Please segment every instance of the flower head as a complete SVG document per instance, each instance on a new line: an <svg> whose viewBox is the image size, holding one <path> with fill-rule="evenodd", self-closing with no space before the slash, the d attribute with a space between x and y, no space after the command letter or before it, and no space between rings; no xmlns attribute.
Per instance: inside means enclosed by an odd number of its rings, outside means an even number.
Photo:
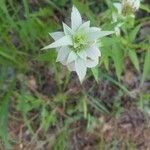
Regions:
<svg viewBox="0 0 150 150"><path fill-rule="evenodd" d="M73 6L71 16L71 28L63 22L63 32L58 32L50 33L50 36L56 41L51 44L43 48L44 49L56 48L56 49L58 53L57 59L56 61L61 63L66 66L71 71L76 71L77 74L80 80L80 82L82 82L86 74L87 68L91 68L96 66L98 64L101 53L98 46L97 41L100 38L108 35L113 33L113 31L101 31L101 29L96 27L90 27L90 21L84 22L83 22L80 14L77 8Z"/></svg>
<svg viewBox="0 0 150 150"><path fill-rule="evenodd" d="M140 5L140 0L122 0L122 13L123 15L127 15L133 13L139 9Z"/></svg>
<svg viewBox="0 0 150 150"><path fill-rule="evenodd" d="M123 0L119 3L118 1L118 3L114 3L114 6L117 10L117 14L112 14L115 16L113 17L116 21L117 17L121 17L124 18L128 16L134 17L134 13L138 10L140 6L140 1L142 0Z"/></svg>
<svg viewBox="0 0 150 150"><path fill-rule="evenodd" d="M114 7L116 8L116 12L113 12L112 16L113 22L113 23L120 22L116 25L115 29L116 35L119 36L120 34L120 27L126 22L123 22L127 19L128 21L128 18L133 18L135 17L134 13L139 9L140 5L140 0L123 0L120 2L113 3Z"/></svg>

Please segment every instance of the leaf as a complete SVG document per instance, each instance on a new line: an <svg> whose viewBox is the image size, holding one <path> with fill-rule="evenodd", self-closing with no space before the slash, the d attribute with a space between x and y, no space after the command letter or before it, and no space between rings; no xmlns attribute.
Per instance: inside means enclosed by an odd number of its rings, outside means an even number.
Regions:
<svg viewBox="0 0 150 150"><path fill-rule="evenodd" d="M144 66L143 73L142 77L141 84L143 84L146 78L150 77L150 50L148 50L145 56Z"/></svg>
<svg viewBox="0 0 150 150"><path fill-rule="evenodd" d="M117 86L123 91L127 94L131 96L130 93L130 92L124 85L119 82L118 82L111 77L107 75L104 75L104 78L107 78L105 79L111 82Z"/></svg>
<svg viewBox="0 0 150 150"><path fill-rule="evenodd" d="M7 149L11 149L11 146L9 142L8 129L8 122L9 108L9 104L10 98L12 94L13 89L15 85L16 80L13 80L13 82L11 82L7 90L9 91L5 93L3 97L1 97L0 112L0 138L4 144L5 148Z"/></svg>
<svg viewBox="0 0 150 150"><path fill-rule="evenodd" d="M109 110L108 110L100 99L97 99L89 96L90 98L91 99L87 99L89 104L93 107L100 112L104 113L109 114Z"/></svg>
<svg viewBox="0 0 150 150"><path fill-rule="evenodd" d="M102 55L101 58L101 63L104 63L104 65L107 71L109 70L109 61L110 51L110 47L102 47L101 50Z"/></svg>
<svg viewBox="0 0 150 150"><path fill-rule="evenodd" d="M18 95L20 94L17 95L18 101L18 103L16 107L17 109L18 110L25 114L34 109L35 109L39 108L42 102L41 103L41 99L36 98L30 95L23 93L25 94L22 94Z"/></svg>
<svg viewBox="0 0 150 150"><path fill-rule="evenodd" d="M98 67L93 68L91 69L94 77L97 82L99 81L99 72Z"/></svg>
<svg viewBox="0 0 150 150"><path fill-rule="evenodd" d="M57 120L55 113L52 111L53 112L49 112L45 109L47 108L43 108L41 114L41 119L42 117L41 122L42 126L45 131L47 132L48 128L52 125L56 125L55 124Z"/></svg>
<svg viewBox="0 0 150 150"><path fill-rule="evenodd" d="M50 63L55 62L56 54L56 52L54 51L47 51L43 54L40 54L34 59L41 62L45 62L43 61L48 62L52 62Z"/></svg>
<svg viewBox="0 0 150 150"><path fill-rule="evenodd" d="M119 46L118 48L116 42L114 45L113 43L112 50L112 56L111 56L114 62L115 67L116 71L116 74L118 78L118 80L120 80L122 71L123 71L123 61L124 63L123 51Z"/></svg>
<svg viewBox="0 0 150 150"><path fill-rule="evenodd" d="M15 59L12 59L14 58L10 55L9 55L1 50L0 51L0 56L1 56L10 61L16 64L18 63L15 61Z"/></svg>
<svg viewBox="0 0 150 150"><path fill-rule="evenodd" d="M150 13L150 9L149 5L144 4L146 5L141 4L140 7L141 9L146 11L146 12Z"/></svg>
<svg viewBox="0 0 150 150"><path fill-rule="evenodd" d="M128 53L129 57L131 60L133 64L137 70L139 73L140 71L140 70L138 58L136 53L135 50L129 50Z"/></svg>
<svg viewBox="0 0 150 150"><path fill-rule="evenodd" d="M88 109L87 103L87 99L86 96L81 99L83 104L82 103L83 106L84 118L87 119Z"/></svg>
<svg viewBox="0 0 150 150"><path fill-rule="evenodd" d="M9 111L8 110L9 104L9 100L10 92L8 92L3 98L2 102L0 106L0 137L4 143L4 144L7 150L8 149L10 148L8 133L8 115Z"/></svg>
<svg viewBox="0 0 150 150"><path fill-rule="evenodd" d="M28 1L24 0L23 1L23 3L25 12L25 16L28 20L29 16L29 8Z"/></svg>
<svg viewBox="0 0 150 150"><path fill-rule="evenodd" d="M129 35L129 38L131 42L134 42L135 38L136 38L137 34L141 27L141 25L136 26L134 29L133 29Z"/></svg>
<svg viewBox="0 0 150 150"><path fill-rule="evenodd" d="M102 37L100 44L102 45L101 50L102 55L101 58L101 63L104 63L106 69L109 70L109 57L112 57L111 49L112 51L111 46L112 48L112 43L116 43L115 39L114 38L104 37L103 39Z"/></svg>

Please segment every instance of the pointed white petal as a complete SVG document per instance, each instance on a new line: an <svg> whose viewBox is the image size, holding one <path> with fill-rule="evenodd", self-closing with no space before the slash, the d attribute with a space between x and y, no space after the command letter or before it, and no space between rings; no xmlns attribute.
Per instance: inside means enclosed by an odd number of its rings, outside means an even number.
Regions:
<svg viewBox="0 0 150 150"><path fill-rule="evenodd" d="M88 57L92 59L94 59L101 56L101 53L98 47L94 45L92 46L86 50L87 56Z"/></svg>
<svg viewBox="0 0 150 150"><path fill-rule="evenodd" d="M113 22L117 22L118 16L118 14L117 13L113 13L112 16L112 18Z"/></svg>
<svg viewBox="0 0 150 150"><path fill-rule="evenodd" d="M87 31L90 27L90 21L86 21L88 22L85 22L80 26L78 30L80 31L84 30Z"/></svg>
<svg viewBox="0 0 150 150"><path fill-rule="evenodd" d="M72 35L73 33L72 29L67 25L64 23L63 24L63 28L65 35Z"/></svg>
<svg viewBox="0 0 150 150"><path fill-rule="evenodd" d="M99 34L98 34L101 30L101 28L94 27L90 27L87 33L87 35L88 39L93 41L96 40Z"/></svg>
<svg viewBox="0 0 150 150"><path fill-rule="evenodd" d="M68 63L69 63L76 60L77 58L77 56L75 52L71 51L68 57L67 62Z"/></svg>
<svg viewBox="0 0 150 150"><path fill-rule="evenodd" d="M71 50L67 47L61 47L58 52L58 53L57 57L56 62L60 62L59 61L63 63L63 61L68 61L67 60L68 56ZM65 63L66 62L64 62L64 63Z"/></svg>
<svg viewBox="0 0 150 150"><path fill-rule="evenodd" d="M71 16L71 26L74 31L77 30L82 23L82 19L80 13L77 8L73 6Z"/></svg>
<svg viewBox="0 0 150 150"><path fill-rule="evenodd" d="M65 59L64 61L61 61L59 62L65 66L67 65L67 61Z"/></svg>
<svg viewBox="0 0 150 150"><path fill-rule="evenodd" d="M95 27L90 27L90 32L97 32L101 31L101 28Z"/></svg>
<svg viewBox="0 0 150 150"><path fill-rule="evenodd" d="M120 3L115 3L113 4L116 9L117 9L119 15L120 14L122 13L122 4Z"/></svg>
<svg viewBox="0 0 150 150"><path fill-rule="evenodd" d="M76 71L75 66L75 61L72 62L68 64L67 65L67 69L68 67L69 71Z"/></svg>
<svg viewBox="0 0 150 150"><path fill-rule="evenodd" d="M86 61L85 61L82 59L78 58L75 62L75 68L80 81L82 83L84 78L86 74L87 69L86 65Z"/></svg>
<svg viewBox="0 0 150 150"><path fill-rule="evenodd" d="M72 45L73 45L73 44L72 40L70 36L65 36L63 37L51 44L43 48L43 50L46 49L55 48L63 46Z"/></svg>
<svg viewBox="0 0 150 150"><path fill-rule="evenodd" d="M85 50L83 50L78 53L78 54L80 57L81 58L84 60L86 60L87 55Z"/></svg>
<svg viewBox="0 0 150 150"><path fill-rule="evenodd" d="M65 36L64 32L52 32L54 33L49 33L49 34L55 41L63 37L64 36Z"/></svg>
<svg viewBox="0 0 150 150"><path fill-rule="evenodd" d="M134 2L134 6L137 11L140 7L140 0L135 0Z"/></svg>
<svg viewBox="0 0 150 150"><path fill-rule="evenodd" d="M100 34L99 38L101 38L108 35L116 33L113 31L100 31L100 33L98 34Z"/></svg>
<svg viewBox="0 0 150 150"><path fill-rule="evenodd" d="M87 59L86 64L86 65L88 68L92 68L96 66L97 65L99 61L99 57L95 58L97 59Z"/></svg>
<svg viewBox="0 0 150 150"><path fill-rule="evenodd" d="M120 28L123 24L124 23L121 23L117 24L114 28L114 29L116 36L120 36Z"/></svg>
<svg viewBox="0 0 150 150"><path fill-rule="evenodd" d="M114 31L102 31L98 30L100 31L96 30L98 31L94 30L96 31L92 30L89 30L88 34L87 32L88 39L93 41L99 38L102 38L103 37L114 33Z"/></svg>

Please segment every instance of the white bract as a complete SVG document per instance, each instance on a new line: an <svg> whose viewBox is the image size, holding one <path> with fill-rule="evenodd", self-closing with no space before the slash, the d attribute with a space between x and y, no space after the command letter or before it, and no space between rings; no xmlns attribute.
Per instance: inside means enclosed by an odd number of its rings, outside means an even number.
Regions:
<svg viewBox="0 0 150 150"><path fill-rule="evenodd" d="M91 68L96 66L98 64L101 53L98 47L97 41L98 39L111 34L114 32L112 31L101 31L101 29L96 27L90 27L90 21L85 22L83 23L81 16L79 12L76 7L72 7L71 20L71 28L64 23L63 24L63 32L58 32L50 33L50 36L56 41L51 44L43 48L43 49L47 49L56 48L58 54L57 58L57 62L61 62L64 65L71 71L75 71L79 77L81 84L86 74L87 68Z"/></svg>
<svg viewBox="0 0 150 150"><path fill-rule="evenodd" d="M123 24L124 23L118 23L115 27L114 29L116 36L120 36L120 29Z"/></svg>

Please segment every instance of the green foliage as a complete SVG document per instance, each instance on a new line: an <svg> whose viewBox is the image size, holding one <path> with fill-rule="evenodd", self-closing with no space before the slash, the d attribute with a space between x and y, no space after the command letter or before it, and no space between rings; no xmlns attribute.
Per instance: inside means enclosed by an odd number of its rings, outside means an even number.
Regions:
<svg viewBox="0 0 150 150"><path fill-rule="evenodd" d="M0 102L0 129L1 127L0 134L0 142L2 142L3 143L5 148L7 149L11 149L9 134L8 130L9 118L9 110L10 102L12 94L12 90L14 87L14 81L15 81L14 79L11 83L10 81L10 85L6 88L9 90L0 94L1 101Z"/></svg>
<svg viewBox="0 0 150 150"><path fill-rule="evenodd" d="M143 84L145 79L149 77L150 77L150 51L148 50L145 55L144 65L142 78L141 83Z"/></svg>
<svg viewBox="0 0 150 150"><path fill-rule="evenodd" d="M129 57L137 70L138 71L140 71L139 63L137 55L135 51L136 50L129 50L128 53Z"/></svg>
<svg viewBox="0 0 150 150"><path fill-rule="evenodd" d="M9 103L9 99L10 93L7 93L3 98L3 100L0 106L0 129L1 127L0 134L0 138L4 144L7 149L11 148L10 147L8 133L8 117L9 113L8 111Z"/></svg>
<svg viewBox="0 0 150 150"><path fill-rule="evenodd" d="M56 5L65 6L68 0L52 0L54 1L52 2L51 0L49 1L52 3L54 2Z"/></svg>
<svg viewBox="0 0 150 150"><path fill-rule="evenodd" d="M27 114L29 112L34 109L38 109L39 108L41 103L42 103L40 99L34 98L33 96L24 94L20 94L22 95L18 95L17 98L18 99L17 110L22 112L23 114Z"/></svg>
<svg viewBox="0 0 150 150"><path fill-rule="evenodd" d="M149 116L150 114L150 105L149 107L150 101L150 94L148 93L141 93L140 96L138 103L138 107Z"/></svg>
<svg viewBox="0 0 150 150"><path fill-rule="evenodd" d="M95 79L98 83L99 79L99 71L98 67L93 68L91 69Z"/></svg>
<svg viewBox="0 0 150 150"><path fill-rule="evenodd" d="M112 47L112 52L111 50L112 55L111 56L114 62L114 65L116 70L116 74L119 80L120 80L121 76L121 74L124 68L123 69L124 64L123 66L124 59L123 54L124 54L122 48L121 50L119 46L116 46L116 44L113 44Z"/></svg>
<svg viewBox="0 0 150 150"><path fill-rule="evenodd" d="M68 149L68 141L67 143L68 139L68 133L67 129L62 129L64 130L60 131L59 135L56 137L57 139L55 144L54 145L53 149L56 150L64 150Z"/></svg>
<svg viewBox="0 0 150 150"><path fill-rule="evenodd" d="M43 106L41 113L41 125L43 129L47 132L47 130L48 130L50 126L54 126L57 122L57 118L56 115L55 110L51 111L49 111L46 109L47 108Z"/></svg>

